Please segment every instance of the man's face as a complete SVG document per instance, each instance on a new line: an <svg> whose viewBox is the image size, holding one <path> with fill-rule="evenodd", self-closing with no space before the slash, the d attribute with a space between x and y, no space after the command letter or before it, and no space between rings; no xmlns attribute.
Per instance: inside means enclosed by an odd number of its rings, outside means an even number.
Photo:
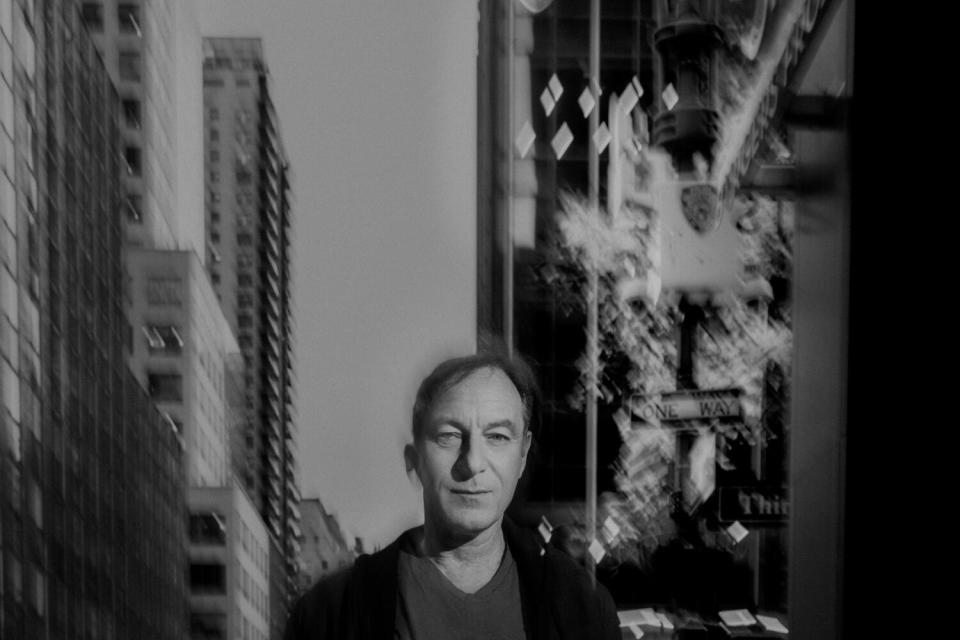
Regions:
<svg viewBox="0 0 960 640"><path fill-rule="evenodd" d="M500 523L525 466L530 440L529 431L525 429L522 400L515 386L500 369L485 368L473 372L441 394L427 414L421 435L415 444L417 453L416 470L423 486L425 518L440 532L457 537L472 536Z"/></svg>

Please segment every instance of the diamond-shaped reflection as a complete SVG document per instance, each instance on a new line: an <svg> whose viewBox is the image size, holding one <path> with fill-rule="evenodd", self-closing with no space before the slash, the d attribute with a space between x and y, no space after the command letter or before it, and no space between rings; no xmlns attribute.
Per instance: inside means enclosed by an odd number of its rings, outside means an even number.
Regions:
<svg viewBox="0 0 960 640"><path fill-rule="evenodd" d="M595 563L599 563L605 554L605 550L602 545L598 540L594 539L588 548L589 552L594 559Z"/></svg>
<svg viewBox="0 0 960 640"><path fill-rule="evenodd" d="M578 100L578 103L585 117L589 116L595 106L596 102L590 89L585 87Z"/></svg>
<svg viewBox="0 0 960 640"><path fill-rule="evenodd" d="M630 114L639 101L639 97L633 84L631 83L625 88L622 96L620 97L619 104L624 113Z"/></svg>
<svg viewBox="0 0 960 640"><path fill-rule="evenodd" d="M551 144L555 152L558 159L562 158L572 142L574 138L569 128L564 122L553 138Z"/></svg>
<svg viewBox="0 0 960 640"><path fill-rule="evenodd" d="M738 543L744 539L748 534L750 532L738 521L736 521L726 529L727 533Z"/></svg>
<svg viewBox="0 0 960 640"><path fill-rule="evenodd" d="M548 85L552 93L555 100L559 100L563 92L563 86L555 72L550 79Z"/></svg>
<svg viewBox="0 0 960 640"><path fill-rule="evenodd" d="M631 83L639 98L644 95L644 90L637 76L633 76Z"/></svg>
<svg viewBox="0 0 960 640"><path fill-rule="evenodd" d="M608 518L604 521L603 526L604 531L608 534L608 536L611 540L616 537L620 533L620 529L616 522L612 519L614 518L608 516Z"/></svg>
<svg viewBox="0 0 960 640"><path fill-rule="evenodd" d="M606 148L612 139L612 137L606 123L602 123L595 132L592 138L598 154L602 153Z"/></svg>
<svg viewBox="0 0 960 640"><path fill-rule="evenodd" d="M547 116L551 114L556 104L556 103L549 89L545 88L540 96L540 101Z"/></svg>
<svg viewBox="0 0 960 640"><path fill-rule="evenodd" d="M557 160L563 157L573 140L573 134L565 121L549 143L553 146L553 150L557 155Z"/></svg>
<svg viewBox="0 0 960 640"><path fill-rule="evenodd" d="M668 110L672 110L675 107L679 100L679 96L671 83L667 85L662 94L662 99Z"/></svg>
<svg viewBox="0 0 960 640"><path fill-rule="evenodd" d="M515 147L521 158L524 158L528 153L536 138L536 136L529 121L526 121L515 138Z"/></svg>
<svg viewBox="0 0 960 640"><path fill-rule="evenodd" d="M593 89L595 96L602 96L603 92L596 78L591 78L590 85Z"/></svg>

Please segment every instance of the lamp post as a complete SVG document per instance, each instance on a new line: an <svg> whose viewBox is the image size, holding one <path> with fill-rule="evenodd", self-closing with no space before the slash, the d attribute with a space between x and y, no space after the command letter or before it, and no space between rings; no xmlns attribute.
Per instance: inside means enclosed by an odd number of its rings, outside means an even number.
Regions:
<svg viewBox="0 0 960 640"><path fill-rule="evenodd" d="M589 546L596 538L597 496L597 394L598 372L598 309L599 285L597 265L592 264L588 274L587 347L589 372L587 393L586 452L586 538ZM588 86L599 94L600 81L599 74L600 0L591 0L590 14L589 73ZM588 192L590 210L602 215L599 206L599 154L589 148L588 142L589 173ZM599 126L599 107L593 109L590 114L589 131L596 131ZM595 582L595 560L589 551L586 555L587 567L592 581Z"/></svg>

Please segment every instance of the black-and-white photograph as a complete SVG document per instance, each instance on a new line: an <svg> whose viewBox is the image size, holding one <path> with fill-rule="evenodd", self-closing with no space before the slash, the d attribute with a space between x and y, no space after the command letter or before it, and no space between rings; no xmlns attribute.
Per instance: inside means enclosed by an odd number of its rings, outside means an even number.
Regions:
<svg viewBox="0 0 960 640"><path fill-rule="evenodd" d="M851 105L854 92L855 0L0 0L0 636L4 640L573 640L773 638L835 640L852 634L847 529L856 500L848 482L850 283L851 267Z"/></svg>

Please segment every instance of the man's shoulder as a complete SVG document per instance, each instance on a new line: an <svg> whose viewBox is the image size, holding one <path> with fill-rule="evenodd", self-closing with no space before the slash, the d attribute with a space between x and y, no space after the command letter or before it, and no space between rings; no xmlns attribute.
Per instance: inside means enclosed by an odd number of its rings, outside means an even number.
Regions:
<svg viewBox="0 0 960 640"><path fill-rule="evenodd" d="M572 637L613 638L619 637L616 608L612 598L604 586L591 580L585 568L567 553L548 544L542 544L534 532L509 524L504 527L511 541L511 553L524 559L517 563L520 571L533 571L535 566L539 576L527 576L527 591L530 596L546 599L541 603L550 609L551 615Z"/></svg>
<svg viewBox="0 0 960 640"><path fill-rule="evenodd" d="M390 588L388 580L383 580L382 576L391 571L395 572L398 541L373 554L359 556L350 566L323 577L301 595L294 606L288 619L284 640L295 640L321 638L342 638L354 623L353 616L359 610L356 603L369 601L379 589Z"/></svg>

